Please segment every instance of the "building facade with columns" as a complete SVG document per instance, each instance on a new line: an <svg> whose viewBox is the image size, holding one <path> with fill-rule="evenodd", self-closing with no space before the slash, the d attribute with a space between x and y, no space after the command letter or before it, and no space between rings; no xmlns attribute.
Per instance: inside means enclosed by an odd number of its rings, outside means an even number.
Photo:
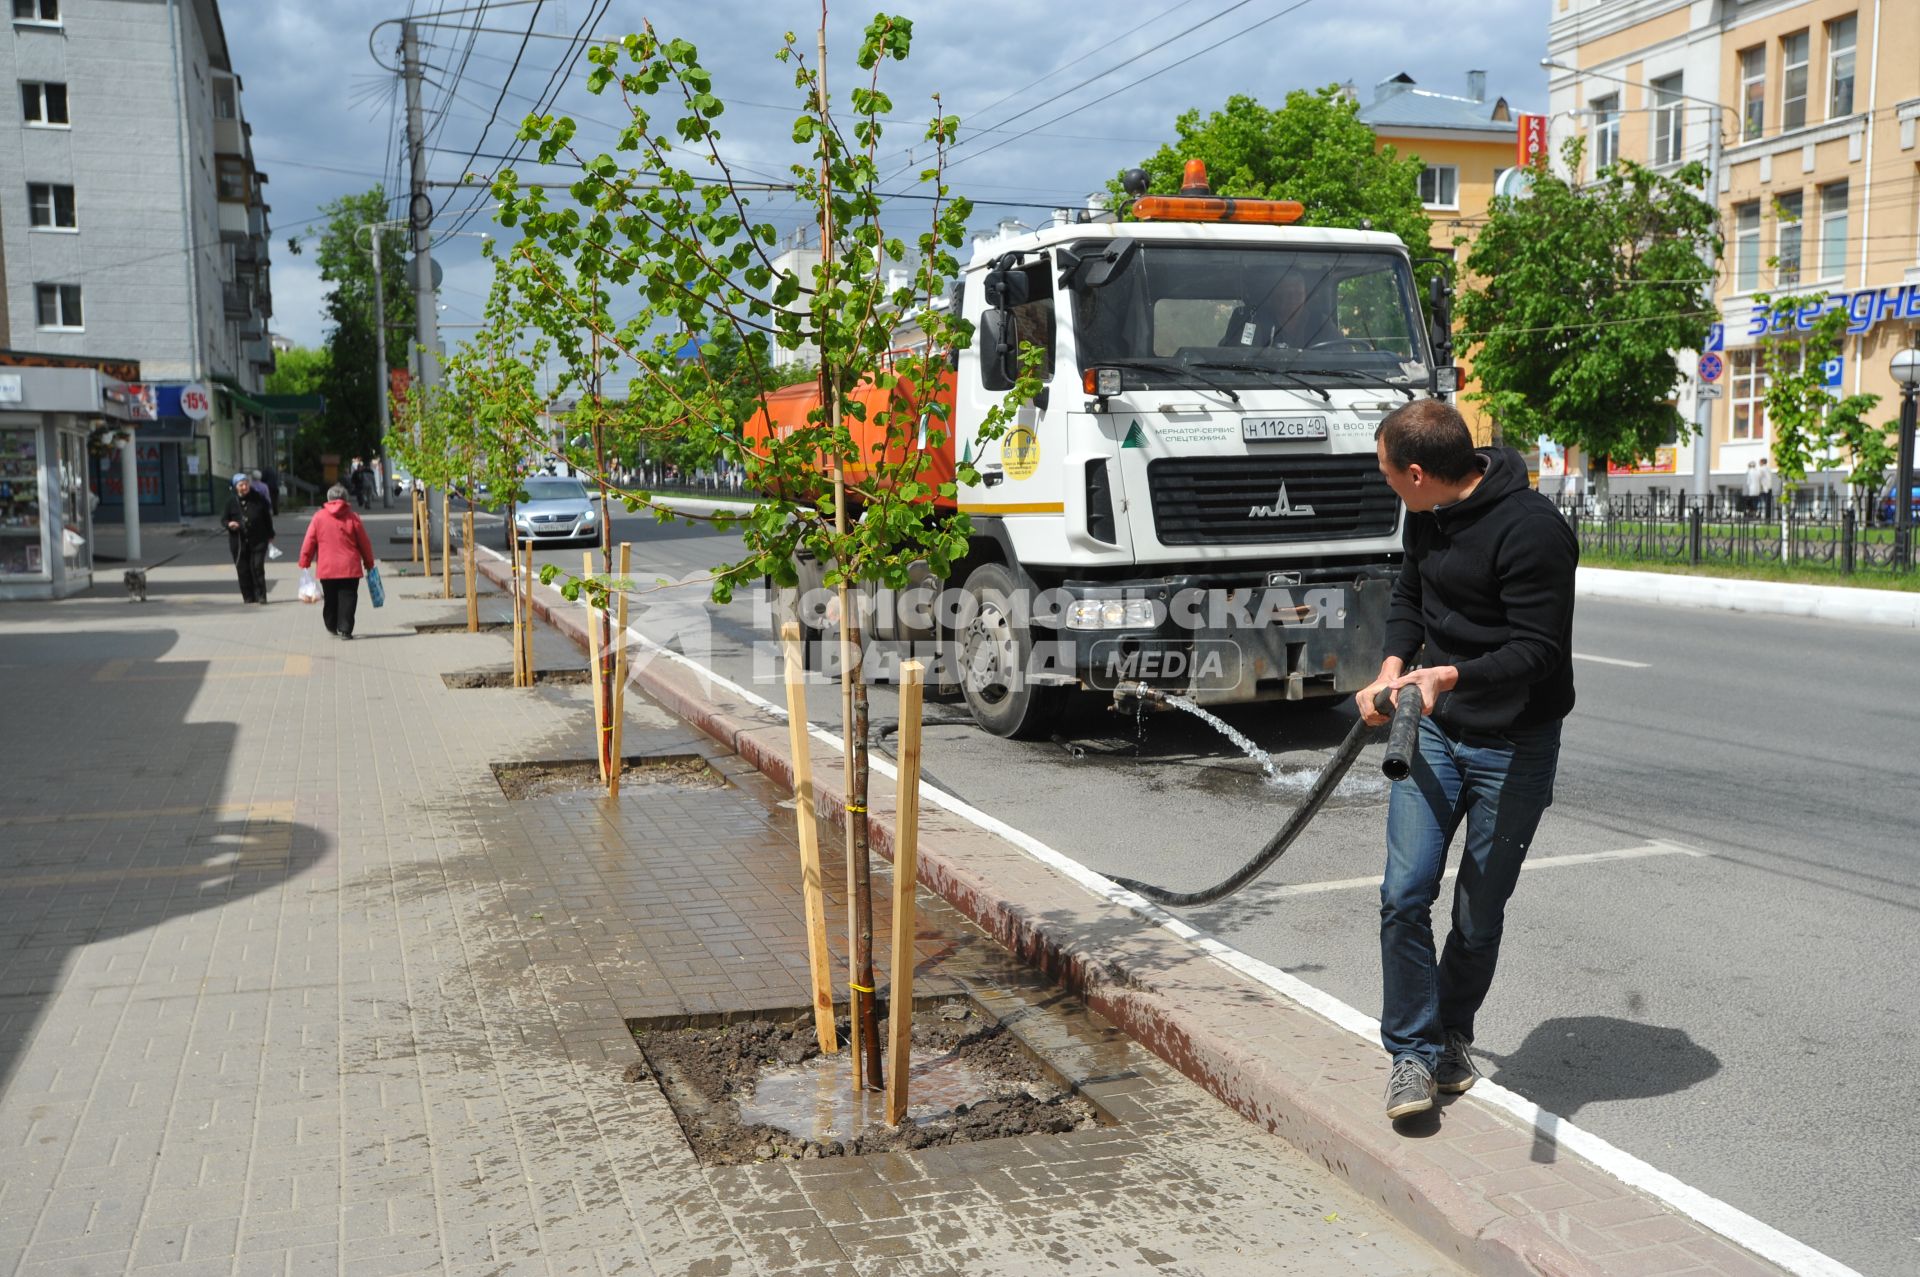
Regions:
<svg viewBox="0 0 1920 1277"><path fill-rule="evenodd" d="M1708 493L1738 494L1749 464L1767 455L1775 437L1763 401L1765 385L1758 343L1769 334L1754 295L1825 295L1821 306L1846 308L1850 330L1831 376L1836 393L1880 395L1879 415L1892 422L1899 398L1888 361L1920 335L1920 0L1550 0L1550 135L1553 152L1576 131L1586 142L1583 179L1618 155L1664 171L1719 155L1712 183L1726 245L1714 298L1721 319L1718 373L1700 405L1696 352L1684 352L1677 406L1690 422L1705 407L1711 434L1701 443L1681 442L1613 477L1616 490L1693 492L1699 447L1705 448ZM1831 469L1810 477L1808 499L1838 489L1845 460L1836 458ZM1819 308L1809 304L1791 323L1808 329Z"/></svg>

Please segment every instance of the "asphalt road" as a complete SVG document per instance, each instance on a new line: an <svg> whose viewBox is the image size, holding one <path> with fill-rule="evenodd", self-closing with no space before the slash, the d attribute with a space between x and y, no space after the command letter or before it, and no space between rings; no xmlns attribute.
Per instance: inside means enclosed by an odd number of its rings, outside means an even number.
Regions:
<svg viewBox="0 0 1920 1277"><path fill-rule="evenodd" d="M1667 1172L1867 1273L1920 1272L1920 1042L1912 996L1920 956L1920 841L1915 831L1919 714L1907 700L1920 641L1913 632L1785 618L1583 601L1576 615L1578 708L1567 723L1556 797L1510 909L1499 978L1479 1020L1477 1047L1489 1076ZM1097 870L1188 889L1220 879L1264 842L1350 721L1328 706L1263 704L1222 714L1284 763L1280 783L1268 782L1223 739L1187 715L1124 716L1090 707L1053 743L1006 742L977 731L959 703L928 706L926 778ZM1197 926L1371 1014L1379 1014L1376 883L1383 857L1384 787L1368 757L1293 851L1252 888L1187 917ZM643 595L635 622L647 633L688 632L701 611L712 623L708 664L743 684L757 678L752 607L694 608L703 585ZM636 577L678 580L738 554L733 535L621 516L614 533L635 543ZM838 728L833 689L817 688L814 721ZM762 694L778 700L778 666L763 652L757 662ZM874 690L876 730L895 714L891 692ZM539 556L578 571L578 549ZM1449 895L1442 892L1435 932L1444 936Z"/></svg>

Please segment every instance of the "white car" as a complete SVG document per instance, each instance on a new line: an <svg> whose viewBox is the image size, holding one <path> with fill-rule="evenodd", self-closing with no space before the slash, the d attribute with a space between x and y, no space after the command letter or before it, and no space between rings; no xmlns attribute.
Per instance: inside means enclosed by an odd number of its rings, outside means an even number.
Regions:
<svg viewBox="0 0 1920 1277"><path fill-rule="evenodd" d="M576 543L597 544L602 540L600 513L579 478L537 475L528 477L520 484L527 497L514 506L512 523L506 529L504 540L509 549L517 549L522 543L551 544Z"/></svg>

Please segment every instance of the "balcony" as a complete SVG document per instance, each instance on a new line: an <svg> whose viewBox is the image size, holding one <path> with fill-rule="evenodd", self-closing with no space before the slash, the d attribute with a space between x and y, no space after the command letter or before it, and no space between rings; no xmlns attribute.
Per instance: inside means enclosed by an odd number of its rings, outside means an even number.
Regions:
<svg viewBox="0 0 1920 1277"><path fill-rule="evenodd" d="M245 156L247 152L246 139L243 122L238 119L215 119L214 124L214 148L216 155Z"/></svg>
<svg viewBox="0 0 1920 1277"><path fill-rule="evenodd" d="M235 283L224 283L222 287L222 297L225 316L232 320L244 320L253 313L253 305L246 285Z"/></svg>
<svg viewBox="0 0 1920 1277"><path fill-rule="evenodd" d="M223 242L240 242L253 238L247 205L222 201L217 204L217 224Z"/></svg>

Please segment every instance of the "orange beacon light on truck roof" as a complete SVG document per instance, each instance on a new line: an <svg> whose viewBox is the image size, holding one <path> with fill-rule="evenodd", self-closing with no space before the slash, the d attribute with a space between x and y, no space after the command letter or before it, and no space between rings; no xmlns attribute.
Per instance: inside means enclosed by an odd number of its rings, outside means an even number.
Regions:
<svg viewBox="0 0 1920 1277"><path fill-rule="evenodd" d="M1226 222L1278 225L1296 222L1304 215L1304 206L1296 201L1239 200L1214 196L1209 186L1204 161L1192 159L1185 163L1180 194L1176 196L1144 196L1134 200L1132 214L1141 221Z"/></svg>

